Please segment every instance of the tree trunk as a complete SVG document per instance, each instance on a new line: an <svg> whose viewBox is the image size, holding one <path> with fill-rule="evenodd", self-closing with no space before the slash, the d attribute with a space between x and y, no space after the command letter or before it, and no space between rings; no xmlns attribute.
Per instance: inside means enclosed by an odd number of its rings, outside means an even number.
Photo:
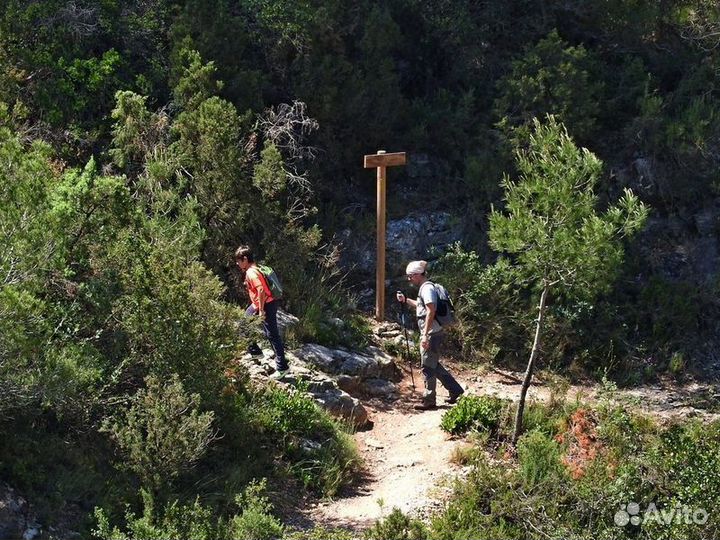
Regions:
<svg viewBox="0 0 720 540"><path fill-rule="evenodd" d="M522 386L516 414L514 432L511 444L516 445L518 439L522 430L522 422L525 403L527 392L531 383L535 361L539 352L540 346L540 339L547 296L551 285L545 281L540 299L538 309L538 317L536 320L536 329L534 341Z"/></svg>

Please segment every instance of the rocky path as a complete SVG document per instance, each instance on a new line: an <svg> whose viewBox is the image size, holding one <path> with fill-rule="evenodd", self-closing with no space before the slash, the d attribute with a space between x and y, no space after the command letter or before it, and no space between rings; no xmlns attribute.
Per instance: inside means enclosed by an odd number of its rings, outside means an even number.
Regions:
<svg viewBox="0 0 720 540"><path fill-rule="evenodd" d="M316 503L304 511L309 522L329 528L340 527L360 532L396 507L407 513L421 517L426 516L442 504L443 498L448 494L452 480L465 472L463 468L453 463L452 456L457 448L467 443L460 439L453 439L440 429L440 419L450 406L442 406L434 411L417 412L411 408L412 399L419 397L421 390L420 375L416 372L417 394L413 394L407 377L400 383L401 398L392 404L365 403L374 426L372 430L358 432L354 436L366 466L367 476L352 492L343 494L333 501ZM644 412L666 419L699 415L716 418L719 414L696 408L695 397L700 393L712 392L712 386L660 384L614 393L613 399ZM518 395L523 374L499 370L490 370L480 374L446 362L468 393L476 395L489 395L516 400ZM602 390L598 385L586 386L570 386L567 390L567 399L598 400ZM551 385L539 377L529 391L528 400L548 400L551 394ZM439 399L444 399L444 389L439 388Z"/></svg>
<svg viewBox="0 0 720 540"><path fill-rule="evenodd" d="M371 405L367 406L374 424L374 429L356 433L355 439L368 471L368 476L355 492L331 502L319 503L308 510L310 520L328 527L340 527L359 530L371 525L378 519L396 507L406 513L420 515L428 511L437 500L442 498L441 491L461 470L451 462L451 457L456 448L465 443L457 439L452 439L440 429L440 419L449 406L444 406L432 411L414 411L407 400L412 397L405 387L401 403L390 409Z"/></svg>

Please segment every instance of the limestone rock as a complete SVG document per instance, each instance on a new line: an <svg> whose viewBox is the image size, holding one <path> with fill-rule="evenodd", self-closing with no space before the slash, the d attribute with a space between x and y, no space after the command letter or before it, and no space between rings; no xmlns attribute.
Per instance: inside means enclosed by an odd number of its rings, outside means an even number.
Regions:
<svg viewBox="0 0 720 540"><path fill-rule="evenodd" d="M368 420L368 415L366 410L357 398L354 398L345 392L339 389L335 389L321 393L312 395L316 402L328 412L334 416L347 419L353 423L356 427L361 427L367 424Z"/></svg>

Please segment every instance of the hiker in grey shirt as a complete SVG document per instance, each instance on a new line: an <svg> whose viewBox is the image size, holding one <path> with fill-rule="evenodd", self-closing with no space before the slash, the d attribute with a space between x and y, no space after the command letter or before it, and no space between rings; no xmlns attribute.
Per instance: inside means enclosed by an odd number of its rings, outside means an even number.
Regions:
<svg viewBox="0 0 720 540"><path fill-rule="evenodd" d="M436 408L436 383L438 379L448 392L447 403L455 403L464 390L455 379L440 363L440 347L445 337L443 329L435 318L435 314L438 303L438 295L434 285L426 276L427 261L412 261L407 265L406 272L408 281L419 288L417 300L412 300L401 293L397 293L397 300L401 303L405 303L415 308L421 336L421 362L424 379L425 391L422 402L414 406L420 410L427 410Z"/></svg>

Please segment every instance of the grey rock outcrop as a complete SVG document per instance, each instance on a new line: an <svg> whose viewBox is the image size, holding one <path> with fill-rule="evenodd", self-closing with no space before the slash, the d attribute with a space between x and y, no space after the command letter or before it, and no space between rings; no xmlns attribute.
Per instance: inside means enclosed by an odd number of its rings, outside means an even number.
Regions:
<svg viewBox="0 0 720 540"><path fill-rule="evenodd" d="M305 362L327 373L337 375L356 376L362 379L373 378L382 378L396 381L400 375L392 358L383 351L376 347L368 347L364 352L353 352L342 349L333 349L315 344L306 344L293 353Z"/></svg>
<svg viewBox="0 0 720 540"><path fill-rule="evenodd" d="M398 389L392 381L398 381L401 375L392 358L377 347L369 347L362 351L351 351L344 349L333 349L315 344L305 344L301 348L286 353L290 364L290 369L277 384L291 388L303 388L323 408L332 415L346 420L358 427L365 426L369 421L367 411L360 401L359 397L373 397L395 400L398 396ZM252 379L264 381L274 370L271 350L267 350L262 358L253 358L248 355L239 360L247 369Z"/></svg>
<svg viewBox="0 0 720 540"><path fill-rule="evenodd" d="M5 484L0 484L0 538L21 538L24 540L32 540L40 536L42 529L30 509L28 502L13 489Z"/></svg>
<svg viewBox="0 0 720 540"><path fill-rule="evenodd" d="M388 276L401 275L408 260L418 259L435 260L453 244L462 239L462 220L446 212L435 212L428 214L412 214L402 219L388 221L386 231L386 256ZM339 236L342 247L341 265L347 269L368 277L374 274L376 258L376 238L371 232L362 236L346 229Z"/></svg>

